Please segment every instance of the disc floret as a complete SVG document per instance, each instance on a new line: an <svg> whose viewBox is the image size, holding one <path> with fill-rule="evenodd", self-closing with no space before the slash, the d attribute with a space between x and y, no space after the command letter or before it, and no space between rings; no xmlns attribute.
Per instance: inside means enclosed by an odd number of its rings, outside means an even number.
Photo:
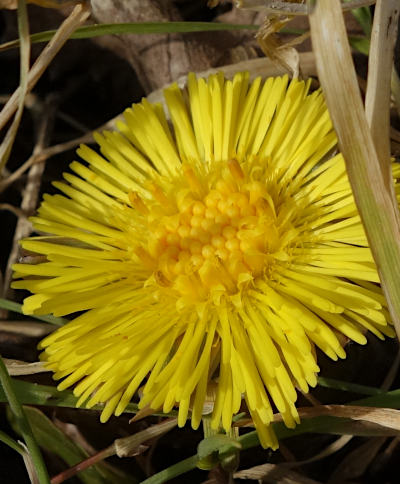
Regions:
<svg viewBox="0 0 400 484"><path fill-rule="evenodd" d="M215 291L224 292L230 295L238 293L242 286L265 272L271 260L270 254L278 250L279 238L275 205L267 190L267 186L245 174L237 160L233 159L221 164L218 170L205 174L189 165L182 165L182 176L175 181L178 189L163 190L162 181L160 185L153 183L150 189L153 198L147 202L141 199L137 193L130 193L130 202L142 214L148 235L144 244L136 247L136 253L140 259L150 265L158 285L171 289L188 302L206 301Z"/></svg>

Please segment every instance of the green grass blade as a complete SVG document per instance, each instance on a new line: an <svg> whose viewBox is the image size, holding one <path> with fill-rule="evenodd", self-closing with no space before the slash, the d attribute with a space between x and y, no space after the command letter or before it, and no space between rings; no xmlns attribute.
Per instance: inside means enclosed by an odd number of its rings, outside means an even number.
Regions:
<svg viewBox="0 0 400 484"><path fill-rule="evenodd" d="M25 407L24 410L32 429L34 435L40 447L51 453L56 455L62 459L68 466L73 466L83 461L89 457L88 453L57 427L56 427L52 421L39 410L31 407ZM77 475L84 484L105 484L111 482L126 483L136 481L128 478L127 474L122 476L117 473L113 472L112 468L105 466L103 462L98 463L84 470Z"/></svg>
<svg viewBox="0 0 400 484"><path fill-rule="evenodd" d="M37 474L38 480L40 484L50 484L50 480L43 459L40 449L33 435L32 430L27 419L22 406L19 401L14 391L12 381L9 375L1 357L0 358L0 382L5 396L10 406L11 411L15 417L15 420L22 434L29 452Z"/></svg>
<svg viewBox="0 0 400 484"><path fill-rule="evenodd" d="M4 443L17 452L18 452L21 456L25 454L25 449L7 434L1 430L0 431L0 441Z"/></svg>
<svg viewBox="0 0 400 484"><path fill-rule="evenodd" d="M325 416L302 419L302 422L293 429L286 428L283 423L278 423L274 424L274 429L279 440L293 436L300 435L306 433L323 433L344 434L348 433L348 428L350 420L344 418ZM384 408L400 409L400 389L389 392L387 392L351 402L348 405ZM256 430L241 436L239 439L243 449L251 448L259 445L259 441ZM361 430L357 435L378 435L377 431L370 433Z"/></svg>
<svg viewBox="0 0 400 484"><path fill-rule="evenodd" d="M75 408L78 398L73 395L72 391L68 390L60 391L54 386L42 385L12 378L10 378L16 396L21 404L32 405L37 405L61 407ZM138 413L138 406L134 403L130 403L125 410L126 413ZM172 411L166 414L160 412L153 414L157 416L168 417L176 417L178 412L176 411ZM7 402L7 397L3 387L0 385L0 402ZM104 406L96 405L90 410L102 410Z"/></svg>
<svg viewBox="0 0 400 484"><path fill-rule="evenodd" d="M323 387L341 390L356 393L363 395L376 395L384 393L381 389L373 387L362 385L352 383L334 379L321 377L318 377L318 384Z"/></svg>
<svg viewBox="0 0 400 484"><path fill-rule="evenodd" d="M372 30L372 18L371 11L369 6L364 6L366 7L361 7L351 10L352 15L353 15L360 25L368 39L370 38ZM345 2L349 2L351 0L345 0Z"/></svg>
<svg viewBox="0 0 400 484"><path fill-rule="evenodd" d="M18 29L19 37L18 44L20 47L20 78L19 85L20 93L18 101L18 107L13 121L2 141L0 145L0 172L1 172L9 159L23 114L25 103L25 98L28 91L28 79L31 48L29 30L29 23L26 2L25 0L18 0Z"/></svg>
<svg viewBox="0 0 400 484"><path fill-rule="evenodd" d="M353 15L357 20L361 26L364 32L368 39L371 35L372 27L372 18L371 13L369 7L360 7L362 8L355 9L351 11Z"/></svg>
<svg viewBox="0 0 400 484"><path fill-rule="evenodd" d="M67 319L53 316L49 315L41 316L31 315L32 318L39 320L59 326L65 325L68 321ZM12 311L17 313L24 314L22 310L22 305L20 304L6 299L0 298L0 308Z"/></svg>
<svg viewBox="0 0 400 484"><path fill-rule="evenodd" d="M368 38L364 37L353 36L349 36L349 42L352 48L363 54L368 56L370 47L370 41Z"/></svg>
<svg viewBox="0 0 400 484"><path fill-rule="evenodd" d="M141 484L163 484L175 477L183 474L191 470L195 469L198 459L197 455L194 455L169 467L158 473L141 482Z"/></svg>
<svg viewBox="0 0 400 484"><path fill-rule="evenodd" d="M103 24L98 24L80 27L71 36L72 39L83 39L106 35L140 34L138 35L149 34L189 33L198 32L229 31L234 30L257 30L259 26L255 25L232 24L211 22L145 22L143 23L125 23ZM55 35L56 30L50 30L37 33L31 35L31 43L36 43L45 42L51 39ZM0 51L18 47L20 40L15 40L0 45Z"/></svg>
<svg viewBox="0 0 400 484"><path fill-rule="evenodd" d="M77 399L71 391L58 391L55 387L36 384L15 379L11 379L15 393L20 402L24 404L69 407L75 407ZM293 430L287 429L281 422L274 425L278 438L282 439L306 433L328 433L345 434L348 427L348 419L334 417L322 416L302 420L304 421ZM381 392L377 389L363 386L355 386L346 382L328 379L323 379L323 382L333 388L345 389L351 391L376 392L373 396L353 401L350 405L400 409L400 389L387 392ZM142 484L158 484L195 468L199 457L196 455L166 469L144 481ZM254 431L241 436L238 440L244 449L260 445L256 432ZM136 413L138 409L136 404L132 403L126 409L126 413ZM0 402L7 401L4 390L0 387ZM368 432L360 430L359 435L376 435L376 432ZM176 411L168 414L158 414L156 415L173 417L177 415ZM90 410L99 410L103 407L98 405Z"/></svg>

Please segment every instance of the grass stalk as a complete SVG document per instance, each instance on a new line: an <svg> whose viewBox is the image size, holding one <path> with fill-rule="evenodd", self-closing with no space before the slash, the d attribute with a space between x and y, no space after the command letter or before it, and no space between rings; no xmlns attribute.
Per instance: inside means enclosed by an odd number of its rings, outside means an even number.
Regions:
<svg viewBox="0 0 400 484"><path fill-rule="evenodd" d="M391 316L399 337L400 334L400 220L397 202L384 176L368 123L361 97L348 40L340 0L309 0L309 6L314 7L310 16L311 34L319 78L339 141L339 147L344 157L350 182L376 264Z"/></svg>
<svg viewBox="0 0 400 484"><path fill-rule="evenodd" d="M28 91L28 78L30 58L30 52L29 25L26 2L25 0L18 0L18 26L20 49L20 72L19 95L16 101L16 113L14 119L3 140L0 146L0 173L6 164L11 153L12 148L21 121L25 103L25 98Z"/></svg>
<svg viewBox="0 0 400 484"><path fill-rule="evenodd" d="M33 433L29 423L25 415L23 408L15 394L12 386L12 382L1 357L0 358L0 382L6 396L12 412L14 416L22 434L36 471L39 484L50 484L50 481L46 467L40 450L33 435Z"/></svg>

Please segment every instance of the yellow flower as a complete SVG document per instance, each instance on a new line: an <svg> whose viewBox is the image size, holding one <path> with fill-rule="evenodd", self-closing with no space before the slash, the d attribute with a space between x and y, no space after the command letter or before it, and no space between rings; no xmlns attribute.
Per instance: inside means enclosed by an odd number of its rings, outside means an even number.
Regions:
<svg viewBox="0 0 400 484"><path fill-rule="evenodd" d="M126 110L118 131L95 134L102 155L84 145L76 152L86 163L74 161L63 182L53 183L64 195L45 195L37 216L32 219L36 230L50 235L30 238L21 242L23 249L45 256L37 265L16 264L14 288L25 288L34 294L23 301L26 314L66 314L83 311L77 318L41 341L42 359L61 381L59 390L75 385L74 393L87 408L103 401L102 422L114 414L119 416L142 385L139 407L167 411L179 406L179 426L183 426L190 414L192 428L199 427L207 394L216 397L210 422L214 428L230 429L233 415L239 411L244 397L263 446L278 447L270 424L275 410L280 411L288 428L300 420L295 405L297 387L305 392L318 381L315 345L333 359L346 357L338 334L364 345L366 329L381 338L394 335L371 252L353 198L341 154L333 155L337 141L321 91L308 94L310 83L283 77L249 81L248 73L237 73L231 82L218 73L205 80L189 75L187 89L182 90L175 84L164 91L171 121L167 120L161 104L151 105L146 99ZM400 171L393 167L395 178Z"/></svg>

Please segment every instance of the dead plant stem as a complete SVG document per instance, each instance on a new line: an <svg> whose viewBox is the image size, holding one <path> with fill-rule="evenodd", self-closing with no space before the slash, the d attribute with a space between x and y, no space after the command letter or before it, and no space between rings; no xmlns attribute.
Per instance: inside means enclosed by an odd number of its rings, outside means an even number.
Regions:
<svg viewBox="0 0 400 484"><path fill-rule="evenodd" d="M28 75L27 92L31 91L45 70L64 44L70 37L74 30L85 22L90 13L88 4L77 4L70 15L61 25L54 36L45 47L36 61L30 70ZM0 114L0 130L4 127L16 110L21 92L21 87L18 87L6 104Z"/></svg>

